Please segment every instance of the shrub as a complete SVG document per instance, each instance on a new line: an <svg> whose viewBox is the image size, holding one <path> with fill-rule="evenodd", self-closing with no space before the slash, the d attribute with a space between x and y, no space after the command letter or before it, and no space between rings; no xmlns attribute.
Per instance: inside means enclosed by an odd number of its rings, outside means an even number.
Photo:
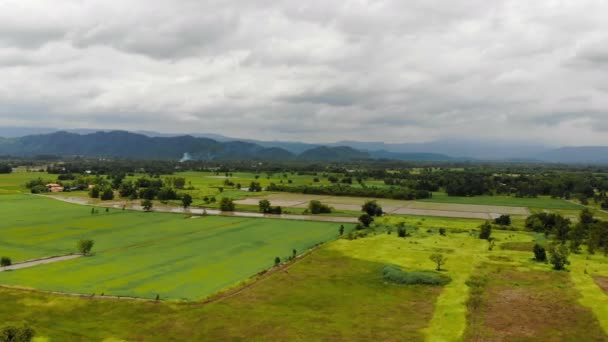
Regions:
<svg viewBox="0 0 608 342"><path fill-rule="evenodd" d="M369 227L372 222L374 221L373 217L368 214L362 214L358 219L361 224L365 227Z"/></svg>
<svg viewBox="0 0 608 342"><path fill-rule="evenodd" d="M10 326L5 326L0 329L0 341L5 342L3 341L10 342L27 342L32 341L35 335L35 331L31 327L27 326L20 327Z"/></svg>
<svg viewBox="0 0 608 342"><path fill-rule="evenodd" d="M568 257L569 253L568 249L565 245L561 244L556 245L554 244L549 247L550 260L549 260L555 270L564 270L566 265L570 264Z"/></svg>
<svg viewBox="0 0 608 342"><path fill-rule="evenodd" d="M448 276L431 271L414 271L410 272L404 271L399 267L394 265L388 265L383 268L383 277L386 281L397 284L408 285L444 285L450 282L451 280Z"/></svg>
<svg viewBox="0 0 608 342"><path fill-rule="evenodd" d="M511 225L511 219L509 215L501 215L501 216L495 219L494 222L495 224L507 226Z"/></svg>
<svg viewBox="0 0 608 342"><path fill-rule="evenodd" d="M3 267L10 266L12 263L11 259L8 257L4 256L0 258L0 266Z"/></svg>
<svg viewBox="0 0 608 342"><path fill-rule="evenodd" d="M308 211L312 214L332 213L331 212L331 208L317 200L313 200L309 202Z"/></svg>
<svg viewBox="0 0 608 342"><path fill-rule="evenodd" d="M540 262L544 262L547 260L546 251L544 247L538 244L535 244L533 248L533 251L535 256L535 260Z"/></svg>
<svg viewBox="0 0 608 342"><path fill-rule="evenodd" d="M439 233L441 236L445 236L446 234L446 229L444 228L439 228Z"/></svg>
<svg viewBox="0 0 608 342"><path fill-rule="evenodd" d="M77 245L77 248L79 252L85 255L88 255L92 249L94 244L94 242L93 240L89 240L83 239L84 240L80 240Z"/></svg>
<svg viewBox="0 0 608 342"><path fill-rule="evenodd" d="M407 231L405 227L399 227L398 230L398 237L400 237L405 238L407 235Z"/></svg>
<svg viewBox="0 0 608 342"><path fill-rule="evenodd" d="M480 226L480 230L479 237L480 239L484 239L489 240L491 236L492 228L492 224L491 226L490 222L486 221L485 223Z"/></svg>
<svg viewBox="0 0 608 342"><path fill-rule="evenodd" d="M223 197L220 201L220 210L223 211L234 211L235 207L235 205L232 199L227 197Z"/></svg>

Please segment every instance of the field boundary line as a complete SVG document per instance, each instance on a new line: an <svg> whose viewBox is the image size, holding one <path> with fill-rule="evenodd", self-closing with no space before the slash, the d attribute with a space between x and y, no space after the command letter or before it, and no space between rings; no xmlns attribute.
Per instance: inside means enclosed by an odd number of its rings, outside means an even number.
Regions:
<svg viewBox="0 0 608 342"><path fill-rule="evenodd" d="M276 273L287 270L305 258L309 256L324 245L324 243L316 246L299 255L294 259L281 265L273 267L265 271L263 271L243 281L241 286L236 285L233 289L228 289L222 292L221 291L201 301L202 304L207 304L216 303L231 298L256 285L266 280L271 276Z"/></svg>

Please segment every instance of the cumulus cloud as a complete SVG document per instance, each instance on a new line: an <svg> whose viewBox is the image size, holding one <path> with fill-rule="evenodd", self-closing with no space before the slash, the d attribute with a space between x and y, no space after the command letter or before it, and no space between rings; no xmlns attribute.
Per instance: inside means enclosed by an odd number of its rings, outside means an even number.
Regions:
<svg viewBox="0 0 608 342"><path fill-rule="evenodd" d="M608 144L608 81L603 75L608 65L608 22L604 19L608 3L590 0L572 2L507 0L456 0L448 2L417 0L352 1L338 2L315 0L303 2L259 0L250 1L218 0L149 1L67 0L44 2L29 0L3 0L0 21L0 125L44 126L78 128L109 128L189 133L215 133L248 138L315 141L358 140L396 142L423 141L449 137L473 137L535 141L553 144Z"/></svg>

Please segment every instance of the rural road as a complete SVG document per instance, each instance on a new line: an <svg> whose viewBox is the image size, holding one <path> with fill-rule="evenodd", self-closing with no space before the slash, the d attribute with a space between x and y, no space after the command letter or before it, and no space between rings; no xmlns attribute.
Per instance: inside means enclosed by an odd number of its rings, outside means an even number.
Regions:
<svg viewBox="0 0 608 342"><path fill-rule="evenodd" d="M357 223L358 219L354 217L320 216L285 214L278 215L249 212L223 212L219 210L213 209L192 208L186 209L180 207L155 205L152 211L157 212L178 213L198 215L211 215L233 217L262 218L307 221L329 222L342 223ZM94 203L83 197L62 197L58 196L38 195L40 196L54 199L70 203L83 205L114 208L121 209L124 205L126 210L132 210L143 211L143 208L139 205L127 202L107 201L109 202L98 202Z"/></svg>
<svg viewBox="0 0 608 342"><path fill-rule="evenodd" d="M0 272L4 271L8 271L26 268L44 264L46 264L63 261L78 258L82 256L81 254L71 254L73 255L68 255L52 257L32 260L27 261L18 263L8 266L4 267L0 267Z"/></svg>

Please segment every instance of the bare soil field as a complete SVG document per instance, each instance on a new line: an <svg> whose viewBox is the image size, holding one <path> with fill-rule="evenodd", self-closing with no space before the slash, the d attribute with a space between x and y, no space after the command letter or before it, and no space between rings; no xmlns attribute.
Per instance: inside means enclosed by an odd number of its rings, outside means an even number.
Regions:
<svg viewBox="0 0 608 342"><path fill-rule="evenodd" d="M499 206L441 203L410 201L404 201L381 199L376 199L383 208L386 213L405 215L434 216L466 218L481 219L494 219L502 214L527 216L530 213L528 209L523 207ZM329 196L285 193L255 197L251 197L246 199L235 201L235 203L243 205L258 205L259 201L263 199L269 200L272 205L276 205L288 208L306 208L311 200L318 200L339 210L359 211L366 198Z"/></svg>

